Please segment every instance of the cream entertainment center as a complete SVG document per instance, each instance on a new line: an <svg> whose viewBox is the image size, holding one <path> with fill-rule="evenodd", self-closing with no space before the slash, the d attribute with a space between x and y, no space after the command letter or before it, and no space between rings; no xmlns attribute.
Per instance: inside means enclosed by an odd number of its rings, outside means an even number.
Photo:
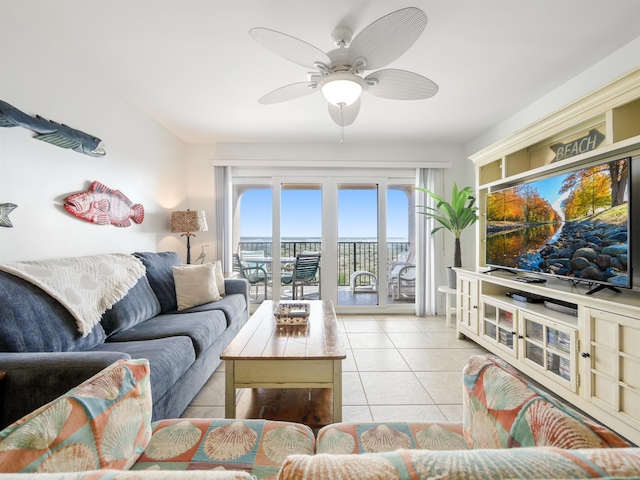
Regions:
<svg viewBox="0 0 640 480"><path fill-rule="evenodd" d="M480 218L477 224L477 267L457 269L457 333L477 342L556 394L635 443L640 445L640 267L640 168L640 67L609 84L470 157L474 164ZM609 281L622 279L608 278L603 288L595 291L593 282L571 277L572 273L554 274L539 274L534 270L489 268L496 266L494 261L487 262L487 239L495 234L487 226L487 203L494 192L588 167L628 158L631 173L626 188L629 220L628 237L624 236L629 253L621 256L631 288L610 289ZM537 283L524 282L531 278Z"/></svg>

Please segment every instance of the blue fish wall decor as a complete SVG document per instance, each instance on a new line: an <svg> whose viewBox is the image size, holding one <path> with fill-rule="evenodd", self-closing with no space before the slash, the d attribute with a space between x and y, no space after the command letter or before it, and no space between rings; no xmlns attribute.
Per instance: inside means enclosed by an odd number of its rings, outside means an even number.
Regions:
<svg viewBox="0 0 640 480"><path fill-rule="evenodd" d="M17 109L11 105L5 102L0 100L0 127L14 127L18 126L31 130L37 134L33 138L64 148L95 157L100 157L105 155L106 151L102 141L98 138L75 129L63 124L59 124L53 121L49 121L38 115L34 118Z"/></svg>
<svg viewBox="0 0 640 480"><path fill-rule="evenodd" d="M17 206L16 204L8 203L0 204L0 226L3 227L12 228L13 226L8 216Z"/></svg>

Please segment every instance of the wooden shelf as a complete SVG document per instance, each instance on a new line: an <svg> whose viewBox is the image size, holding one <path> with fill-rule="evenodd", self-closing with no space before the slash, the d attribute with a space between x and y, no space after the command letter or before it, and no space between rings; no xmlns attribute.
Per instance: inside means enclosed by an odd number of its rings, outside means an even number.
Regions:
<svg viewBox="0 0 640 480"><path fill-rule="evenodd" d="M506 293L502 295L483 295L484 298L493 299L500 302L509 304L519 309L524 309L540 316L547 317L553 317L553 320L569 327L576 328L578 327L578 322L577 317L569 314L556 311L548 308L542 303L535 303L518 301L508 297Z"/></svg>
<svg viewBox="0 0 640 480"><path fill-rule="evenodd" d="M496 185L514 183L532 175L540 175L545 169L556 170L583 163L588 159L626 153L630 149L625 147L640 148L640 67L617 80L563 108L497 143L478 152L470 157L477 169L477 185L482 188L489 188ZM604 137L596 148L555 162L556 153L549 147L556 144L568 142L580 138L594 130Z"/></svg>
<svg viewBox="0 0 640 480"><path fill-rule="evenodd" d="M306 424L313 429L318 429L333 422L332 389L273 389L243 389L237 407L237 418L250 418L289 421Z"/></svg>
<svg viewBox="0 0 640 480"><path fill-rule="evenodd" d="M486 167L490 164L499 163L505 158L523 160L525 152L535 146L572 134L591 125L595 125L604 120L606 124L605 134L606 138L601 147L613 144L640 135L640 127L637 122L640 117L640 108L638 104L640 97L640 66L616 80L566 106L494 144L474 154L470 158L477 167ZM481 184L485 182L481 178Z"/></svg>

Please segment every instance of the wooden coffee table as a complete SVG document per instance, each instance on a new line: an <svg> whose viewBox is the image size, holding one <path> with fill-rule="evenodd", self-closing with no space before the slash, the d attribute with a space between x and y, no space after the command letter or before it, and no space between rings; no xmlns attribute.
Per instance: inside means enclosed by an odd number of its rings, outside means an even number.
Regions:
<svg viewBox="0 0 640 480"><path fill-rule="evenodd" d="M276 325L273 309L273 301L265 301L251 317L247 323L220 356L225 362L225 418L236 418L236 388L261 389L304 389L310 396L311 389L331 389L332 395L320 395L319 398L331 397L332 405L333 422L342 422L342 362L347 356L339 335L335 312L331 302L324 300L304 301L310 305L310 316L307 326L282 326Z"/></svg>

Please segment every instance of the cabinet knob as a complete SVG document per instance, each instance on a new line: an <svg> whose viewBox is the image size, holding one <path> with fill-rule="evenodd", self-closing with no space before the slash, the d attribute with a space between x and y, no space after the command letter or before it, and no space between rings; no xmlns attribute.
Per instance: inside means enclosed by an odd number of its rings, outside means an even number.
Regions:
<svg viewBox="0 0 640 480"><path fill-rule="evenodd" d="M525 337L522 335L518 335L519 340L520 339L523 339Z"/></svg>
<svg viewBox="0 0 640 480"><path fill-rule="evenodd" d="M511 333L512 335L516 335L517 332L516 331L512 331Z"/></svg>
<svg viewBox="0 0 640 480"><path fill-rule="evenodd" d="M476 309L479 307L476 305L474 305L473 308Z"/></svg>
<svg viewBox="0 0 640 480"><path fill-rule="evenodd" d="M590 356L591 355L587 352L581 352L581 356L584 358L589 358Z"/></svg>

